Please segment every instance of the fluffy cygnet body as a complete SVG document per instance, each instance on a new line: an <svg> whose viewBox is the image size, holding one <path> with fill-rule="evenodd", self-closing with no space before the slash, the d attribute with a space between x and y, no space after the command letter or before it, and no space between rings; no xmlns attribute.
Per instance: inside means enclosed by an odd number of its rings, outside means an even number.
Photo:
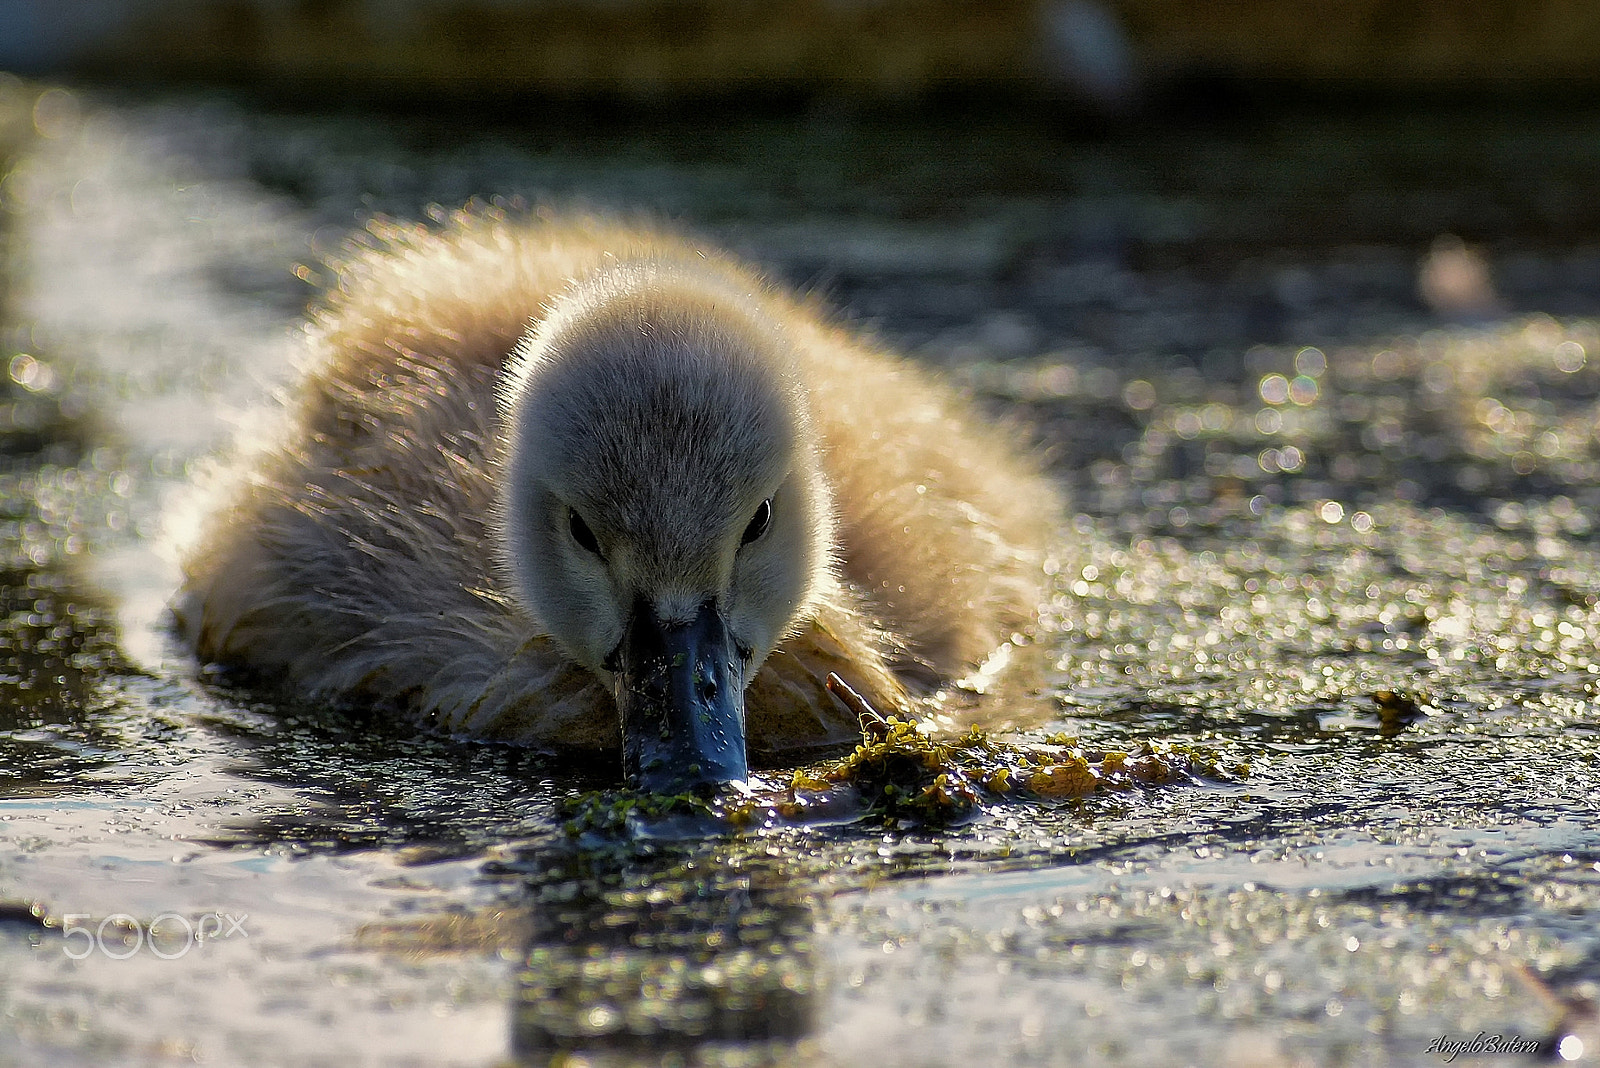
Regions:
<svg viewBox="0 0 1600 1068"><path fill-rule="evenodd" d="M854 719L824 688L831 670L884 710L912 711L916 695L970 671L1035 617L1041 594L1041 554L1061 510L1057 493L1026 458L923 370L828 322L815 306L771 286L726 255L650 228L587 218L512 220L497 212L463 211L439 229L376 222L308 327L312 362L273 445L244 460L188 556L175 614L198 656L304 695L356 699L417 716L447 731L556 748L622 750L627 770L650 785L743 778L745 753L770 761L854 738Z"/></svg>

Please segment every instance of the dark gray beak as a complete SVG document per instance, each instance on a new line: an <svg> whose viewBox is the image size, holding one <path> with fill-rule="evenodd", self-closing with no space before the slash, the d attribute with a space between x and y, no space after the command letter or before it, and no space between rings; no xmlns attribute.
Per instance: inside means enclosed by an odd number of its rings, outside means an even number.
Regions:
<svg viewBox="0 0 1600 1068"><path fill-rule="evenodd" d="M636 603L620 651L615 694L620 713L625 774L633 785L652 792L674 793L747 778L743 661L713 601L704 602L692 622L662 623L647 602Z"/></svg>

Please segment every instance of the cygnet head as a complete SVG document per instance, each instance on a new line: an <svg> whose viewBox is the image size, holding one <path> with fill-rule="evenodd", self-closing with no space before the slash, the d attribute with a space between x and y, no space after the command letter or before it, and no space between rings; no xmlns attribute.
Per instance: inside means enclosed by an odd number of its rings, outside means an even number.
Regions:
<svg viewBox="0 0 1600 1068"><path fill-rule="evenodd" d="M521 344L503 389L501 409L507 439L499 528L501 554L525 608L573 659L609 683L619 709L625 773L646 789L669 790L746 778L744 689L773 648L796 627L829 575L833 528L831 506L789 340L758 298L724 281L671 265L646 264L612 267L560 299Z"/></svg>

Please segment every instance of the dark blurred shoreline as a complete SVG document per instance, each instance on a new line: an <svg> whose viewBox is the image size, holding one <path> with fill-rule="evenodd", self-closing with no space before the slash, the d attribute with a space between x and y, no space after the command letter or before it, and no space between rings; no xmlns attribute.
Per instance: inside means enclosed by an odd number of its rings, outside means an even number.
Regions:
<svg viewBox="0 0 1600 1068"><path fill-rule="evenodd" d="M729 107L780 110L816 105L903 109L1042 107L1056 119L1090 126L1201 112L1221 115L1284 103L1302 106L1481 102L1564 107L1600 101L1600 6L1578 0L1321 0L1198 5L1169 0L545 0L113 0L64 5L48 0L9 0L0 6L0 66L48 78L156 86L229 86L290 103L342 101L364 109L523 109L550 106L671 113Z"/></svg>
<svg viewBox="0 0 1600 1068"><path fill-rule="evenodd" d="M90 89L154 97L211 91L227 94L256 107L289 113L343 111L393 116L459 118L481 125L527 121L531 117L616 126L664 120L829 117L941 118L953 122L992 119L1046 122L1073 136L1092 137L1202 125L1213 128L1252 123L1260 117L1306 111L1357 118L1404 112L1534 115L1551 112L1600 111L1600 64L1593 79L1555 77L1494 81L1464 78L1392 84L1356 79L1247 78L1218 71L1194 70L1153 83L1125 106L1101 108L1044 83L934 83L901 92L872 91L848 84L744 81L680 88L670 92L636 92L619 86L523 87L468 83L445 86L353 74L284 76L254 72L250 68L159 72L112 63L86 63L57 73L28 76L43 82L64 81Z"/></svg>

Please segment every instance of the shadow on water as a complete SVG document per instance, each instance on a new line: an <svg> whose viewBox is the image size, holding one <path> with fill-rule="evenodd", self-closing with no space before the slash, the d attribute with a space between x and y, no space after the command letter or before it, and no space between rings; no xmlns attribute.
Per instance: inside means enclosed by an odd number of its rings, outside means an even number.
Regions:
<svg viewBox="0 0 1600 1068"><path fill-rule="evenodd" d="M587 783L582 769L559 765L546 755L505 745L463 745L453 739L417 734L409 725L359 711L289 705L257 706L253 701L244 707L219 702L218 712L201 720L207 729L230 740L225 771L242 779L274 785L290 792L294 803L272 807L226 823L206 844L233 849L281 848L293 854L335 855L377 849L404 849L411 859L478 856L493 844L545 834L552 830L554 804L568 792ZM213 696L237 701L243 694L213 690Z"/></svg>
<svg viewBox="0 0 1600 1068"><path fill-rule="evenodd" d="M516 973L517 993L512 1005L513 1048L517 1055L539 1064L557 1052L605 1053L657 1064L666 1053L684 1055L715 1044L787 1044L808 1034L815 1028L821 979L813 933L818 916L804 881L787 877L779 865L743 865L706 850L674 850L648 857L557 849L540 856L524 855L501 870L521 874L531 919L526 955Z"/></svg>

